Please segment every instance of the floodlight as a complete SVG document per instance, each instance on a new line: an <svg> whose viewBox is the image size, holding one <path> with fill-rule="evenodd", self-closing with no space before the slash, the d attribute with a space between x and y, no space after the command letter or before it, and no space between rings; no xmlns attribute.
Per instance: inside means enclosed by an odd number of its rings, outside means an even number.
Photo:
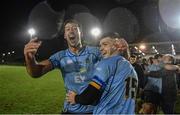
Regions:
<svg viewBox="0 0 180 115"><path fill-rule="evenodd" d="M152 49L155 49L155 46L152 46Z"/></svg>
<svg viewBox="0 0 180 115"><path fill-rule="evenodd" d="M28 31L28 34L29 32L31 39L35 33L36 33L34 28L30 28Z"/></svg>
<svg viewBox="0 0 180 115"><path fill-rule="evenodd" d="M143 50L147 47L143 44L142 44L138 47L142 50Z"/></svg>
<svg viewBox="0 0 180 115"><path fill-rule="evenodd" d="M98 37L101 33L101 32L100 28L96 27L91 30L91 34L96 37Z"/></svg>

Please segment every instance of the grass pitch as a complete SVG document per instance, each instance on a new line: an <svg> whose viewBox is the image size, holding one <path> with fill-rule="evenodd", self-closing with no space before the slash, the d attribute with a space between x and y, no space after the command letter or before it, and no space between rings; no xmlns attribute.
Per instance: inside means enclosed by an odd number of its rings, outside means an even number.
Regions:
<svg viewBox="0 0 180 115"><path fill-rule="evenodd" d="M52 71L45 75L40 78L31 78L27 73L25 67L21 66L8 66L0 65L0 114L59 114L61 111L63 106L63 102L65 97L65 93L63 81L61 75L61 73L57 70ZM180 113L180 96L178 96L178 98L176 106L176 113Z"/></svg>
<svg viewBox="0 0 180 115"><path fill-rule="evenodd" d="M50 113L56 114L60 113L62 108L65 94L64 86L62 78L60 72L57 70L48 73L40 78L31 78L27 73L25 67L21 66L0 66L0 114L11 114L15 113L18 114L27 113L25 114L32 113L45 113L43 114Z"/></svg>

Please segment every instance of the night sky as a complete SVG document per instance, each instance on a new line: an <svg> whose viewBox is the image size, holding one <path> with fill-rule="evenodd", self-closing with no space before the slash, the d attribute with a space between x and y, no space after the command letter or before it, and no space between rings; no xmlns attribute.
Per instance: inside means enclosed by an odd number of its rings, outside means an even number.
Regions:
<svg viewBox="0 0 180 115"><path fill-rule="evenodd" d="M165 28L164 30L165 25L160 16L157 8L158 4L157 0L98 0L72 0L74 1L66 0L47 0L48 5L56 12L60 12L65 11L64 19L69 17L73 11L68 11L68 6L75 4L80 4L86 6L91 13L98 19L100 23L106 26L112 22L119 22L117 21L123 17L118 17L118 20L109 22L107 21L111 20L106 17L109 11L114 8L119 7L128 9L130 12L137 20L134 26L135 30L129 29L135 33L131 35L132 32L122 32L121 34L128 38L134 38L129 40L129 43L136 43L142 41L148 41L147 36L151 35L158 32L164 33L163 32L167 33ZM15 0L7 1L1 1L1 27L0 50L0 54L15 50L21 59L23 55L23 48L25 44L29 41L29 36L27 32L29 21L29 17L32 12L33 8L45 0ZM44 45L40 49L40 55L42 55L46 58L51 54L55 52L60 49L64 49L65 47L63 38L52 38L54 39L44 40ZM110 29L123 29L123 27L115 27L112 23ZM126 28L131 28L129 22L120 24L122 25L124 24ZM172 39L176 40L176 36L171 36ZM149 39L156 39L156 37L153 37ZM42 53L46 51L46 54ZM112 17L114 19L117 17ZM123 19L127 20L126 18Z"/></svg>
<svg viewBox="0 0 180 115"><path fill-rule="evenodd" d="M1 4L1 30L0 47L0 53L7 52L7 51L12 49L13 51L13 47L15 50L15 47L19 48L23 46L26 41L24 37L26 36L25 30L28 23L28 18L29 14L34 6L39 2L41 2L38 0L13 0L9 1L2 1Z"/></svg>
<svg viewBox="0 0 180 115"><path fill-rule="evenodd" d="M45 0L13 0L9 1L2 1L1 6L1 26L2 30L1 32L0 47L1 49L0 50L2 51L2 48L7 48L7 45L10 44L19 44L16 42L26 42L23 37L27 37L26 32L25 34L28 24L28 19L31 12L36 5ZM102 5L102 2L96 2L95 4L95 0L93 0L90 2L87 1L89 0L75 0L78 2L68 2L68 0L61 0L61 2L58 2L58 0L49 0L49 3L51 3L51 5L55 7L56 10L67 9L67 6L71 4L76 3L85 4L90 9L93 14L94 15L99 18L100 21L104 20L105 15L106 15L108 10L116 6L121 6L125 7L129 5L124 3L122 5L115 2L109 2L105 1ZM138 2L141 3L138 5L142 5L142 3ZM129 6L131 7L132 5L130 4ZM132 1L134 0L130 0L128 1ZM63 2L66 1L67 3ZM122 0L123 3L124 0ZM58 8L56 7L59 6ZM142 1L144 0L140 0Z"/></svg>

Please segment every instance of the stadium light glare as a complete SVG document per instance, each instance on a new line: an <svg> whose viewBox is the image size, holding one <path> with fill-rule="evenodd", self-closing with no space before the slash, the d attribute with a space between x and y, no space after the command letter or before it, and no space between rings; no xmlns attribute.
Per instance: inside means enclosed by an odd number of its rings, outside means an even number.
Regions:
<svg viewBox="0 0 180 115"><path fill-rule="evenodd" d="M138 47L142 50L146 49L146 46L143 44L142 44Z"/></svg>
<svg viewBox="0 0 180 115"><path fill-rule="evenodd" d="M135 46L134 48L137 50L139 49Z"/></svg>
<svg viewBox="0 0 180 115"><path fill-rule="evenodd" d="M158 51L155 49L154 51L157 53Z"/></svg>
<svg viewBox="0 0 180 115"><path fill-rule="evenodd" d="M30 28L28 31L28 34L29 32L31 39L35 33L36 33L34 28Z"/></svg>
<svg viewBox="0 0 180 115"><path fill-rule="evenodd" d="M100 36L101 32L100 28L96 27L91 29L91 33L94 37L95 35L95 38L99 36Z"/></svg>
<svg viewBox="0 0 180 115"><path fill-rule="evenodd" d="M152 49L155 49L155 46L152 46Z"/></svg>

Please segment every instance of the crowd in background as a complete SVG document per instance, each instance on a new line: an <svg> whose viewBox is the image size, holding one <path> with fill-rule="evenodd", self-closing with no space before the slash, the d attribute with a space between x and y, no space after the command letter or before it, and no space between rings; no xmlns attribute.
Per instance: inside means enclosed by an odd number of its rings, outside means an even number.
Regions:
<svg viewBox="0 0 180 115"><path fill-rule="evenodd" d="M180 90L180 77L179 66L180 65L176 64L176 60L174 56L169 54L161 55L163 54L157 54L153 56L148 58L149 59L144 58L140 58L135 55L131 55L130 59L129 60L135 69L137 73L138 77L138 85L137 98L140 98L142 101L139 108L137 105L137 113L143 113L154 114L159 112L159 110L162 110L164 114L175 113L175 106L177 98L178 93Z"/></svg>

